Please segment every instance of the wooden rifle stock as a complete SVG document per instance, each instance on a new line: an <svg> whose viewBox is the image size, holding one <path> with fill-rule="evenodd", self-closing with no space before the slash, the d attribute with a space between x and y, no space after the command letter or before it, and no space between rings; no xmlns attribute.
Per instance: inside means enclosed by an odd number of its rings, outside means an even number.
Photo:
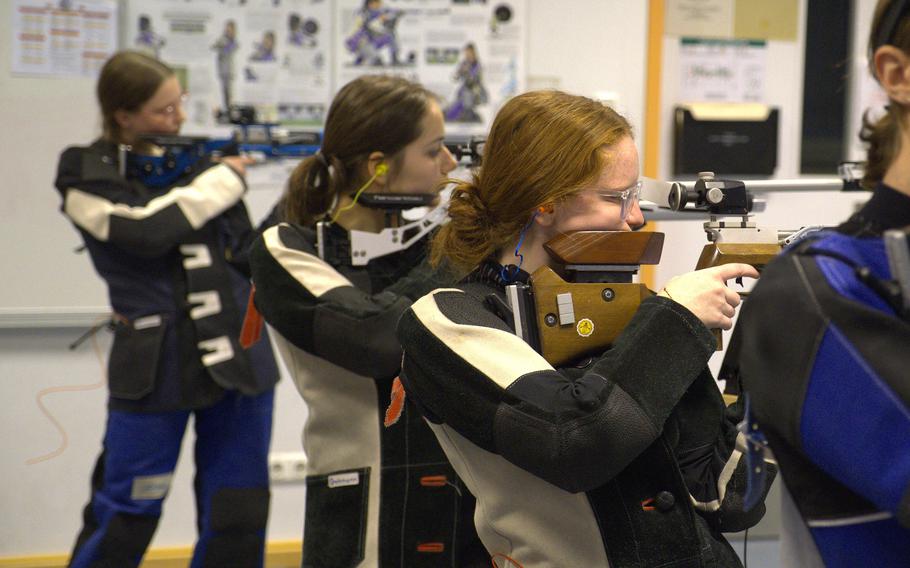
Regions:
<svg viewBox="0 0 910 568"><path fill-rule="evenodd" d="M602 353L612 344L634 315L642 301L655 294L644 285L631 281L641 264L658 264L665 234L652 232L606 231L580 231L559 236L545 244L545 249L560 267L564 277L546 265L532 273L530 290L533 300L537 344L543 357L553 365L565 365L586 355Z"/></svg>
<svg viewBox="0 0 910 568"><path fill-rule="evenodd" d="M696 270L732 263L741 263L748 264L754 267L760 272L781 250L780 244L776 243L708 243L703 249L696 266Z"/></svg>

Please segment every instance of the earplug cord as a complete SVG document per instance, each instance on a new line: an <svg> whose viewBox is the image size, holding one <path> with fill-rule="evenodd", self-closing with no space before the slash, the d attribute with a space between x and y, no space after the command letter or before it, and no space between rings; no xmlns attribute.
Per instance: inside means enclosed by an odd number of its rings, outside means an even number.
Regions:
<svg viewBox="0 0 910 568"><path fill-rule="evenodd" d="M536 210L521 231L514 252L514 256L519 258L518 265L503 266L501 269L500 274L501 279L505 282L512 282L518 274L523 262L524 258L520 251L526 233L539 213L540 211ZM510 267L514 268L511 270L508 268Z"/></svg>
<svg viewBox="0 0 910 568"><path fill-rule="evenodd" d="M330 222L334 223L341 213L354 207L363 191L369 187L374 182L378 176L387 172L388 168L385 164L379 164L373 176L360 188L356 191L351 203L337 210L333 215Z"/></svg>

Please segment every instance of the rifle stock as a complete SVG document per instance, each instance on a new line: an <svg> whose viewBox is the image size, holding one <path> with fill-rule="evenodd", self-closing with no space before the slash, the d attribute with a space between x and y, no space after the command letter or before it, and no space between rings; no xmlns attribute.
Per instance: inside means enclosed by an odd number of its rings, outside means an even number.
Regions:
<svg viewBox="0 0 910 568"><path fill-rule="evenodd" d="M655 293L644 285L631 281L641 264L657 264L660 259L664 237L663 233L611 231L581 231L558 236L544 245L564 276L548 266L541 267L531 275L530 286L521 288L520 293L531 295L534 312L515 319L531 323L531 337L523 337L531 344L536 346L547 361L555 366L568 364L584 356L601 353L611 345L633 317L642 301ZM512 310L520 309L521 301L510 306Z"/></svg>
<svg viewBox="0 0 910 568"><path fill-rule="evenodd" d="M564 281L550 267L543 267L532 274L532 284L541 352L545 359L555 365L567 364L584 356L605 351L615 340L629 322L639 307L641 301L655 294L644 285L636 283L573 283ZM574 317L564 323L560 318L560 303L564 306L569 299Z"/></svg>
<svg viewBox="0 0 910 568"><path fill-rule="evenodd" d="M748 264L754 267L760 272L781 250L780 244L774 243L710 243L704 246L696 266L696 270L732 263L739 263Z"/></svg>

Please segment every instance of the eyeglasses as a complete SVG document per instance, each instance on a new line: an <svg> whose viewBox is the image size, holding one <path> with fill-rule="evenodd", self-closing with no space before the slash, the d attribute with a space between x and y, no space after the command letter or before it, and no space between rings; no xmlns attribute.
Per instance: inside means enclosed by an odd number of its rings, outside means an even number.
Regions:
<svg viewBox="0 0 910 568"><path fill-rule="evenodd" d="M639 180L633 185L625 189L618 191L597 190L597 193L601 198L621 205L621 219L626 219L634 204L638 202L640 195L643 181Z"/></svg>
<svg viewBox="0 0 910 568"><path fill-rule="evenodd" d="M182 93L177 102L158 109L151 111L155 114L167 117L169 117L173 115L177 112L178 108L182 108L188 99L188 93Z"/></svg>

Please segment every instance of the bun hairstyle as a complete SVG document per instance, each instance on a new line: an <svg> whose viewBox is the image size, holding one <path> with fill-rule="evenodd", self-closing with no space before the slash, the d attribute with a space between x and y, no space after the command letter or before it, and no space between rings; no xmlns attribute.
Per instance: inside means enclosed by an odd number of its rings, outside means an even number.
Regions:
<svg viewBox="0 0 910 568"><path fill-rule="evenodd" d="M867 161L862 185L868 189L873 189L883 178L885 173L899 151L901 141L900 128L907 110L903 106L893 103L888 105L884 115L874 121L867 112L864 116L860 137L867 145ZM910 18L906 17L910 3L902 0L879 0L875 10L868 45L868 59L871 73L875 76L874 52L883 45L892 45L910 54Z"/></svg>
<svg viewBox="0 0 910 568"><path fill-rule="evenodd" d="M146 102L154 96L161 84L174 75L174 71L164 63L144 53L126 50L116 53L107 60L101 70L96 88L96 93L102 115L103 136L106 140L117 143L123 142L121 129L115 117L116 111L121 110L132 112L138 111Z"/></svg>
<svg viewBox="0 0 910 568"><path fill-rule="evenodd" d="M461 181L454 186L449 205L450 222L441 228L432 244L431 258L435 265L446 259L454 268L466 272L514 240L535 210L571 197L598 178L604 166L603 149L632 134L628 121L606 105L588 98L557 91L534 91L514 97L503 106L495 118L485 146L482 164L473 174L470 182Z"/></svg>
<svg viewBox="0 0 910 568"><path fill-rule="evenodd" d="M334 98L328 113L320 152L302 161L291 174L284 200L284 216L288 221L309 226L329 214L340 195L354 191L367 180L365 167L369 154L376 151L384 153L393 166L397 165L396 154L421 135L420 122L436 97L420 85L399 77L373 75L360 77L345 85Z"/></svg>

